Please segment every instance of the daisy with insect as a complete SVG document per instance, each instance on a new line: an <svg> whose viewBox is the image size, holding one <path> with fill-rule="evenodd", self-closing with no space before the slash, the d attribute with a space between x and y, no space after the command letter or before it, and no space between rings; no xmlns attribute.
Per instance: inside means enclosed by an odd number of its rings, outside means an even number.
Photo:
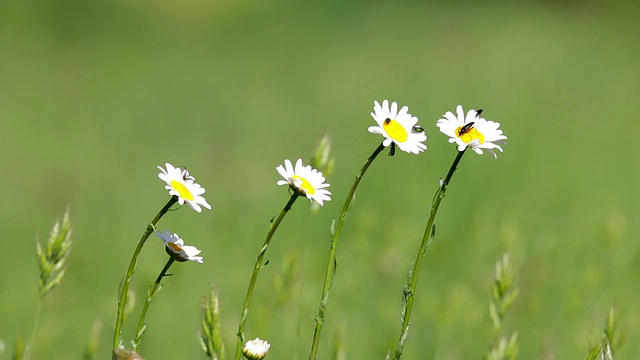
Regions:
<svg viewBox="0 0 640 360"><path fill-rule="evenodd" d="M139 255L146 241L152 232L155 231L155 227L158 222L169 210L176 202L180 205L186 204L199 213L201 212L201 206L211 210L211 207L203 196L205 190L200 184L196 183L195 178L191 176L188 170L176 167L169 163L165 163L165 168L158 166L159 172L158 177L166 183L165 188L169 193L170 197L168 201L147 226L133 254L119 291L119 297L117 315L114 330L113 351L123 348L122 330L122 326L124 319L124 311L128 296L131 281L132 281ZM191 247L183 246L181 253L174 255L172 262L177 259L181 259L181 256L187 256L186 260L191 260L201 262L202 258L197 256ZM178 240L172 242L176 249L180 248L182 240L177 237ZM136 336L135 344L138 345L140 337Z"/></svg>
<svg viewBox="0 0 640 360"><path fill-rule="evenodd" d="M388 100L384 100L381 106L376 100L374 103L374 111L371 115L378 125L369 127L368 131L375 134L381 134L385 139L382 144L386 147L391 146L390 155L394 156L396 144L402 151L410 153L417 154L423 151L428 147L422 143L428 139L423 129L417 124L418 118L408 113L409 108L405 105L398 112L398 103L392 102L390 106Z"/></svg>
<svg viewBox="0 0 640 360"><path fill-rule="evenodd" d="M444 113L444 118L439 119L436 124L442 133L449 136L449 142L457 144L457 154L445 178L441 180L433 199L429 216L421 244L403 292L402 326L397 344L393 356L393 360L399 360L402 355L404 344L407 338L421 264L427 248L435 235L435 228L434 221L441 202L444 197L452 177L462 157L468 148L479 154L485 150L493 154L494 158L497 158L494 150L504 151L500 145L507 138L499 128L500 124L496 122L487 120L481 117L482 110L470 110L465 114L461 105L457 105L455 116L451 111Z"/></svg>
<svg viewBox="0 0 640 360"><path fill-rule="evenodd" d="M381 105L378 101L374 101L374 111L370 114L378 125L367 128L369 132L382 135L384 139L367 160L360 171L347 196L340 215L332 228L332 239L329 256L321 298L316 319L316 325L309 357L310 360L316 359L324 318L325 310L328 302L329 292L336 272L336 254L342 228L357 188L366 171L381 151L390 146L389 156L394 156L396 146L403 151L414 154L419 154L428 148L423 142L428 139L422 127L418 125L418 118L410 114L407 106L402 106L398 112L398 103L384 100Z"/></svg>
<svg viewBox="0 0 640 360"><path fill-rule="evenodd" d="M477 110L471 109L465 114L461 105L458 105L456 109L457 116L450 111L444 113L444 118L438 120L437 125L441 132L450 137L449 142L458 144L458 151L462 151L469 146L475 152L479 154L483 154L483 149L489 152L497 159L497 156L494 150L504 151L500 145L507 138L499 128L500 124L496 122L487 120L481 117L482 109Z"/></svg>
<svg viewBox="0 0 640 360"><path fill-rule="evenodd" d="M201 212L201 206L211 210L211 206L207 202L202 195L205 193L205 189L195 182L195 178L189 174L189 170L174 167L172 164L166 163L166 170L158 165L158 169L161 171L158 175L159 178L166 183L165 189L168 190L170 195L178 197L178 202L181 206L186 203L194 210L197 212Z"/></svg>

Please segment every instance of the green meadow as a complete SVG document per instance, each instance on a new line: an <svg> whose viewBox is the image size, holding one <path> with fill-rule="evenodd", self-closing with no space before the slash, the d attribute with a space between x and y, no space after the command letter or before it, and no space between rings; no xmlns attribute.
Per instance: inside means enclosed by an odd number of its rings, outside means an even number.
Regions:
<svg viewBox="0 0 640 360"><path fill-rule="evenodd" d="M499 122L508 140L497 160L468 151L453 178L436 219L437 233L423 261L404 359L481 359L494 339L489 307L495 262L509 252L520 294L505 320L505 331L517 331L521 359L582 359L600 338L610 306L616 309L622 343L614 349L616 359L634 359L640 351L640 196L640 166L638 144L640 85L640 16L636 2L614 1L367 2L221 1L6 1L0 2L0 162L2 169L0 292L0 359L10 359L17 338L29 339L38 301L38 265L35 254L36 240L44 241L57 218L70 206L74 241L63 281L45 297L31 355L32 359L81 359L95 322L100 329L97 359L110 358L118 289L140 235L169 197L155 167L166 163L186 167L207 191L204 195L213 208L198 214L185 206L170 212L158 223L201 249L204 263L176 263L150 308L140 354L146 359L206 359L197 340L202 298L214 284L219 294L227 358L233 358L238 324L249 277L270 222L290 198L275 168L286 159L308 161L321 136L330 135L336 168L327 178L333 198L314 214L305 198L298 200L274 236L258 281L247 322L246 337L267 339L272 347L266 359L308 359L329 250L331 221L338 215L356 173L383 138L368 132L374 101L391 100L407 106L428 134L427 151L418 155L397 151L395 156L379 155L363 178L343 228L318 359L340 359L333 350L345 351L348 359L383 359L399 336L402 289L422 238L434 193L457 153L434 123L461 103L465 109L482 108L484 118ZM143 249L132 284L137 306L124 321L124 339L129 347L146 293L167 260L162 241L152 234Z"/></svg>

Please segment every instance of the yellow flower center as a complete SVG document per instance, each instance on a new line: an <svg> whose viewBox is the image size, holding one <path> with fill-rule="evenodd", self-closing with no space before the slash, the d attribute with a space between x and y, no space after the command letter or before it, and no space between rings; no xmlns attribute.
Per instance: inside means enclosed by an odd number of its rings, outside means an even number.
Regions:
<svg viewBox="0 0 640 360"><path fill-rule="evenodd" d="M398 142L405 142L408 138L408 134L404 127L398 122L394 120L387 118L383 123L383 127L388 136L394 140Z"/></svg>
<svg viewBox="0 0 640 360"><path fill-rule="evenodd" d="M293 175L292 178L295 182L299 181L303 182L299 185L296 186L301 189L307 194L312 195L316 192L315 191L314 187L305 179L297 175Z"/></svg>
<svg viewBox="0 0 640 360"><path fill-rule="evenodd" d="M168 242L167 245L168 246L175 252L178 253L182 252L182 248L174 243L172 242Z"/></svg>
<svg viewBox="0 0 640 360"><path fill-rule="evenodd" d="M456 129L456 133L459 138L463 141L468 144L474 141L474 140L478 140L480 144L483 144L485 139L482 133L481 133L474 127L469 127L468 124L459 127Z"/></svg>
<svg viewBox="0 0 640 360"><path fill-rule="evenodd" d="M180 197L188 201L193 201L194 199L193 195L187 187L182 183L178 181L174 180L170 181L170 185L173 189L177 191Z"/></svg>

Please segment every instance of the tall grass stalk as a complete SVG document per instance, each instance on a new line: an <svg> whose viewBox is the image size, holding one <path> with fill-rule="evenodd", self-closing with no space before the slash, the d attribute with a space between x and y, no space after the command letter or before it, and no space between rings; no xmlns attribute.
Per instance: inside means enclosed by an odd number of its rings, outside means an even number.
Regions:
<svg viewBox="0 0 640 360"><path fill-rule="evenodd" d="M126 273L125 277L122 282L119 291L119 297L116 321L114 329L113 351L122 344L122 326L129 289L133 276L137 262L138 257L146 241L151 233L155 230L155 226L157 223L178 200L178 196L173 195L167 203L158 213L144 231L133 254Z"/></svg>
<svg viewBox="0 0 640 360"><path fill-rule="evenodd" d="M505 253L502 258L496 262L494 281L492 288L492 300L490 304L490 315L493 323L494 331L494 341L486 358L488 360L512 360L516 359L518 352L518 336L517 332L513 332L508 336L503 330L503 325L506 314L510 309L518 296L519 290L514 283L515 275L511 261L510 263L509 255Z"/></svg>
<svg viewBox="0 0 640 360"><path fill-rule="evenodd" d="M94 360L98 358L98 351L100 336L102 328L102 319L95 319L91 328L85 349L83 355L83 360Z"/></svg>
<svg viewBox="0 0 640 360"><path fill-rule="evenodd" d="M355 192L363 176L371 164L381 151L385 148L383 144L380 144L366 161L357 176L346 198L339 218L336 224L332 224L331 230L332 234L332 238L329 256L320 303L316 319L316 324L309 359L315 359L317 352L322 329L324 321L324 315L329 296L329 292L334 278L336 267L336 254L338 243L343 225L348 213L352 201L355 195Z"/></svg>
<svg viewBox="0 0 640 360"><path fill-rule="evenodd" d="M138 350L142 335L143 335L146 329L146 325L144 322L148 309L153 298L161 289L161 282L164 277L169 275L166 274L170 267L175 261L174 257L170 257L155 281L151 286L148 291L145 303L144 303L139 320L133 347L135 351L139 351Z"/></svg>
<svg viewBox="0 0 640 360"><path fill-rule="evenodd" d="M620 345L621 337L618 331L617 319L614 307L611 307L605 324L604 335L601 341L592 347L587 355L586 354L585 360L595 360L599 358L603 360L613 360L614 348L616 348Z"/></svg>
<svg viewBox="0 0 640 360"><path fill-rule="evenodd" d="M23 360L28 360L30 356L30 351L32 346L40 316L43 302L43 298L39 298L34 315L34 323L30 337L28 342L24 344L24 347L22 353L18 359Z"/></svg>
<svg viewBox="0 0 640 360"><path fill-rule="evenodd" d="M323 136L314 150L313 154L310 161L310 165L315 169L322 173L324 177L329 178L333 172L335 167L335 157L331 155L332 142L328 134ZM318 202L311 202L310 211L314 214L318 212L321 206Z"/></svg>
<svg viewBox="0 0 640 360"><path fill-rule="evenodd" d="M291 208L293 204L301 194L293 190L292 195L277 218L273 222L269 230L257 257L249 284L242 311L239 325L237 333L237 342L236 346L235 359L238 360L242 357L242 347L244 343L244 332L247 318L252 296L258 275L264 265L263 260L265 254L268 248L274 234L285 216Z"/></svg>
<svg viewBox="0 0 640 360"><path fill-rule="evenodd" d="M225 351L224 344L222 340L222 334L220 312L220 305L217 293L213 285L210 294L208 298L203 298L202 303L202 309L201 332L199 336L201 347L209 359L214 360L224 360L225 356Z"/></svg>
<svg viewBox="0 0 640 360"><path fill-rule="evenodd" d="M40 271L39 286L39 298L34 317L34 323L29 341L25 344L24 351L21 358L28 359L35 335L41 312L45 296L54 288L60 284L65 273L66 260L70 252L72 241L71 237L72 231L69 206L67 208L62 218L55 223L44 246L37 242L36 252Z"/></svg>
<svg viewBox="0 0 640 360"><path fill-rule="evenodd" d="M419 275L421 264L427 249L432 239L435 235L435 228L434 221L441 202L444 197L452 177L459 163L467 148L458 152L444 180L442 180L434 196L429 216L421 244L414 263L410 268L406 286L403 293L402 326L393 359L398 360L401 358L405 342L407 338Z"/></svg>
<svg viewBox="0 0 640 360"><path fill-rule="evenodd" d="M14 351L11 359L14 360L23 360L27 359L25 356L25 349L26 345L22 337L18 336L18 337L15 342L14 347Z"/></svg>
<svg viewBox="0 0 640 360"><path fill-rule="evenodd" d="M496 334L501 334L504 317L515 301L519 293L519 289L514 286L514 282L515 274L508 254L504 254L503 258L496 263L494 282L492 289L492 301L490 305L490 313Z"/></svg>

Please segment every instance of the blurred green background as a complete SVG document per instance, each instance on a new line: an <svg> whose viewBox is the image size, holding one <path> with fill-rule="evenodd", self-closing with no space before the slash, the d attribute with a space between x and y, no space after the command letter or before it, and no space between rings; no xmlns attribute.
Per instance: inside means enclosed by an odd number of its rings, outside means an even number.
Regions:
<svg viewBox="0 0 640 360"><path fill-rule="evenodd" d="M308 160L317 141L326 133L332 137L337 164L329 180L334 199L313 216L305 199L298 201L280 228L267 255L271 263L261 272L247 327L247 338L264 337L272 343L270 359L307 359L328 251L328 226L339 211L356 172L382 139L367 132L374 100L389 99L408 106L427 132L429 149L419 156L403 153L378 158L364 178L345 226L338 254L338 272L329 303L319 358L328 359L339 332L350 359L381 359L398 338L401 293L408 267L418 249L433 193L456 153L434 124L442 114L462 104L467 108L483 108L485 117L500 122L509 140L498 159L467 153L455 175L437 219L438 233L424 261L405 359L477 359L486 353L493 334L488 309L494 264L506 250L513 256L521 293L505 327L519 332L522 359L582 359L591 343L599 340L609 306L616 305L626 342L616 357L633 358L639 351L640 323L639 180L637 107L640 91L640 29L638 5L632 1L402 2L358 1L303 4L291 1L11 1L0 1L0 146L3 198L0 215L3 255L0 264L0 337L7 345L0 358L9 358L16 336L29 337L37 301L36 237L44 240L54 222L70 203L76 238L64 282L46 297L32 358L80 359L93 321L101 318L100 358L109 358L118 286L142 230L168 199L155 167L166 162L186 167L207 190L206 197L214 209L198 214L187 208L166 215L158 228L172 230L203 250L205 264L177 264L151 307L141 354L149 359L204 359L197 341L200 301L214 283L219 291L227 353L232 354L240 310L255 257L272 218L288 200L287 189L277 186L276 166L287 158ZM138 296L138 308L125 324L125 337L132 340L141 300L167 258L159 239L152 237L143 251L133 284ZM291 297L280 302L274 283L290 258L297 258L299 274Z"/></svg>

